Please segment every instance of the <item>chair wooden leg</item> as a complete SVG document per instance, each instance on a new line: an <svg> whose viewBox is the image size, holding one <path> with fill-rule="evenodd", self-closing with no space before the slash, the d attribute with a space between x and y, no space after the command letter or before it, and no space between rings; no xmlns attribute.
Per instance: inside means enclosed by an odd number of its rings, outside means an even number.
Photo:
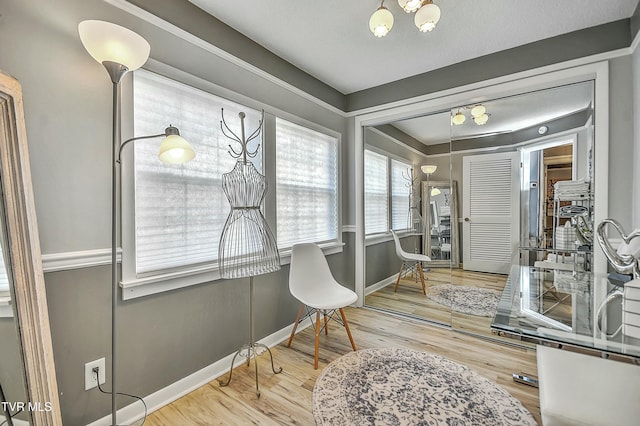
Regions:
<svg viewBox="0 0 640 426"><path fill-rule="evenodd" d="M344 326L346 330L352 347L354 351L357 351L356 346L353 339L346 317L344 313L343 308L340 308L339 310Z"/></svg>
<svg viewBox="0 0 640 426"><path fill-rule="evenodd" d="M401 281L402 274L404 267L404 261L401 265L400 271L398 275L398 280L397 278L396 284L394 290L394 294L397 290L399 285L400 279Z"/></svg>
<svg viewBox="0 0 640 426"><path fill-rule="evenodd" d="M315 338L315 346L314 365L314 369L318 369L319 347L319 342L320 328L321 330L320 323L320 310L316 310L316 317Z"/></svg>
<svg viewBox="0 0 640 426"><path fill-rule="evenodd" d="M298 324L303 313L303 311L305 306L303 303L299 311L295 322L291 333L290 337L286 346L289 348L293 340Z"/></svg>
<svg viewBox="0 0 640 426"><path fill-rule="evenodd" d="M324 310L324 323L325 335L328 335L328 321L327 312L328 311Z"/></svg>
<svg viewBox="0 0 640 426"><path fill-rule="evenodd" d="M426 288L424 274L421 262L418 262L417 265L418 271L422 286L423 294L426 295Z"/></svg>

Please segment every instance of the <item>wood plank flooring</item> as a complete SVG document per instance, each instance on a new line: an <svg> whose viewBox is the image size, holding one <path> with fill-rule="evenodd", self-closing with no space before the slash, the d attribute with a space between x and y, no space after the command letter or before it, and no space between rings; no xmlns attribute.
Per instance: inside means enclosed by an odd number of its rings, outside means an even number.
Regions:
<svg viewBox="0 0 640 426"><path fill-rule="evenodd" d="M232 424L287 425L315 425L312 413L312 392L315 381L326 365L335 359L352 350L344 328L335 323L331 323L329 334L320 336L319 369L313 370L314 337L312 327L297 333L290 349L281 344L272 349L276 366L283 366L283 373L275 375L271 372L268 355L259 356L259 378L261 397L256 397L253 364L248 368L244 365L236 368L229 387L220 387L217 381L213 381L150 415L145 425L228 425ZM503 345L409 319L399 317L364 308L346 308L345 312L356 344L359 349L379 347L401 347L433 352L467 365L477 372L501 385L524 405L540 424L538 389L512 382L511 373L523 371L532 374L537 374L535 350Z"/></svg>
<svg viewBox="0 0 640 426"><path fill-rule="evenodd" d="M390 311L409 315L443 324L450 325L457 329L484 336L501 339L492 334L490 326L492 318L469 315L451 311L451 307L437 303L423 294L420 282L415 283L415 278L411 275L403 278L397 291L393 292L395 284L389 285L365 297L365 305L379 308ZM455 285L472 286L500 291L504 289L507 276L505 275L468 271L461 269L448 270L450 268L432 268L425 274L427 288L432 286L451 283Z"/></svg>

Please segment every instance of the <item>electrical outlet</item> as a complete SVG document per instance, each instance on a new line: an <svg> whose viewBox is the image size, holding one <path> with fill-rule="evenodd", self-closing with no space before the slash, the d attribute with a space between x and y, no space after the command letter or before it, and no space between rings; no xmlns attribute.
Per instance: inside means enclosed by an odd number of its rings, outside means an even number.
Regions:
<svg viewBox="0 0 640 426"><path fill-rule="evenodd" d="M98 372L99 383L103 385L106 381L106 377L105 358L102 358L85 364L85 390L89 390L98 386L98 382L96 379L96 375L93 369L97 367L99 369Z"/></svg>

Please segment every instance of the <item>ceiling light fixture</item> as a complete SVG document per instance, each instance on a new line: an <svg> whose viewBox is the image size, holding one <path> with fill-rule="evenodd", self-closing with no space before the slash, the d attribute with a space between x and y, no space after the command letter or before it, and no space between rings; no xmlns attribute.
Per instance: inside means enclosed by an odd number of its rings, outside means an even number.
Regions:
<svg viewBox="0 0 640 426"><path fill-rule="evenodd" d="M418 29L422 32L430 32L435 28L441 17L441 12L439 7L434 4L432 0L398 0L399 6L407 13L415 13L414 22ZM382 0L380 6L371 16L369 22L369 26L372 33L378 38L386 36L392 28L394 21L393 15L384 5L384 0Z"/></svg>
<svg viewBox="0 0 640 426"><path fill-rule="evenodd" d="M459 111L454 115L452 116L451 121L453 125L461 125L465 122L466 118L466 117L462 112L461 110L457 110Z"/></svg>
<svg viewBox="0 0 640 426"><path fill-rule="evenodd" d="M382 0L380 6L372 15L369 22L369 26L371 31L376 37L380 38L386 36L393 26L394 20L392 13L383 5L384 0Z"/></svg>
<svg viewBox="0 0 640 426"><path fill-rule="evenodd" d="M411 13L415 12L420 8L422 4L422 0L398 0L398 3L403 9L406 13Z"/></svg>

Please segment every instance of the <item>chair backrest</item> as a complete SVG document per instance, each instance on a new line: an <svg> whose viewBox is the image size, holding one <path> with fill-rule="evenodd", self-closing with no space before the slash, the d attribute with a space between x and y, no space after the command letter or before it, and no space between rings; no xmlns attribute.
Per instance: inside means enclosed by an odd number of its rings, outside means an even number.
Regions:
<svg viewBox="0 0 640 426"><path fill-rule="evenodd" d="M303 243L299 244L295 244L292 248L291 260L289 276L289 288L294 298L303 293L307 294L311 293L313 294L317 293L319 288L336 283L323 252L315 243Z"/></svg>
<svg viewBox="0 0 640 426"><path fill-rule="evenodd" d="M402 248L399 238L395 232L396 231L391 230L394 240L396 253L399 258L404 260L406 257L406 253Z"/></svg>

